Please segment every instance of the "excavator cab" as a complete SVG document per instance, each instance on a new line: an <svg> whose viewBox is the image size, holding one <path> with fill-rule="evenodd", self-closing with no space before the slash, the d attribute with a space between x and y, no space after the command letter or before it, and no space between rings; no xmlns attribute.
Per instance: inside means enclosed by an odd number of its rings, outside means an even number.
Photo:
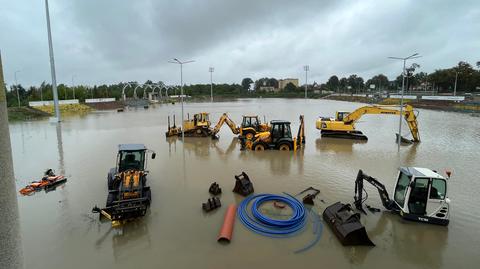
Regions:
<svg viewBox="0 0 480 269"><path fill-rule="evenodd" d="M349 114L350 114L350 112L342 111L337 111L336 114L336 119L334 120L339 121L343 121L344 118Z"/></svg>
<svg viewBox="0 0 480 269"><path fill-rule="evenodd" d="M405 219L430 223L444 225L448 225L449 221L449 204L450 200L447 197L447 179L440 175L435 171L426 168L410 167L400 167L394 191L393 199L395 204L399 209L400 215Z"/></svg>

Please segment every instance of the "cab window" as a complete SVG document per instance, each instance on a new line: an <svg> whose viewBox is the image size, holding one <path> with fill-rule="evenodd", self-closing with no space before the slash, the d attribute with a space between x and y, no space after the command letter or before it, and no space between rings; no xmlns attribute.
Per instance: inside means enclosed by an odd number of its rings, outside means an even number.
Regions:
<svg viewBox="0 0 480 269"><path fill-rule="evenodd" d="M410 177L406 175L403 173L401 173L398 180L397 184L395 188L394 197L394 199L402 208L404 205L406 193L407 188L410 182Z"/></svg>
<svg viewBox="0 0 480 269"><path fill-rule="evenodd" d="M446 184L445 180L441 179L432 179L432 182L430 192L430 199L445 199L446 191Z"/></svg>

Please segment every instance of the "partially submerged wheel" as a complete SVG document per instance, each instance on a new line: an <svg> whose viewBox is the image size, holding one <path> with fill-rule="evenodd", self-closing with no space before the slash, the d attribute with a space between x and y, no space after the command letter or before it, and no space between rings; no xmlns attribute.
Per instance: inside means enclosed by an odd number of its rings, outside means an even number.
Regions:
<svg viewBox="0 0 480 269"><path fill-rule="evenodd" d="M245 133L245 138L249 140L252 140L254 136L254 133L250 131Z"/></svg>
<svg viewBox="0 0 480 269"><path fill-rule="evenodd" d="M278 149L281 151L290 151L291 149L291 147L289 143L284 143L280 144Z"/></svg>
<svg viewBox="0 0 480 269"><path fill-rule="evenodd" d="M266 148L265 144L261 143L255 143L253 146L253 150L256 151L262 151L266 150Z"/></svg>

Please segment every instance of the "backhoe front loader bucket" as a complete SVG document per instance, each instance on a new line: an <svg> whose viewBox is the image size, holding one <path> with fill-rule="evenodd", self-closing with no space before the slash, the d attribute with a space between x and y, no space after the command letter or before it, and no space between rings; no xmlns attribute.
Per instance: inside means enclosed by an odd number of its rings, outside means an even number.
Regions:
<svg viewBox="0 0 480 269"><path fill-rule="evenodd" d="M323 213L323 219L328 225L343 245L346 246L358 245L375 246L375 245L369 238L366 232L365 228L360 222L360 214L354 212L349 204L345 204L338 202L327 207Z"/></svg>

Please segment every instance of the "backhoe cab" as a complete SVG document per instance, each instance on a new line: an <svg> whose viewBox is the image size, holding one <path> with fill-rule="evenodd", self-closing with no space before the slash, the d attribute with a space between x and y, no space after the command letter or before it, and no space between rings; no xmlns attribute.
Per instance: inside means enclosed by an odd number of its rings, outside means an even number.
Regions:
<svg viewBox="0 0 480 269"><path fill-rule="evenodd" d="M262 132L269 131L271 127L267 124L262 124L258 116L254 116L244 115L243 118L242 123L240 127L239 134L240 137L244 137L251 140L257 133Z"/></svg>
<svg viewBox="0 0 480 269"><path fill-rule="evenodd" d="M205 112L199 112L201 113L194 114L192 120L188 114L187 120L183 120L183 126L181 127L176 127L175 122L175 116L174 118L173 126L170 126L170 117L168 117L168 130L166 133L166 137L177 136L181 136L182 132L182 128L183 128L184 136L189 137L207 137L212 135L213 129L210 127L211 123L209 119L209 113Z"/></svg>
<svg viewBox="0 0 480 269"><path fill-rule="evenodd" d="M284 151L295 150L299 147L302 147L305 142L304 125L304 118L302 114L300 117L300 125L297 136L293 138L292 135L289 121L277 120L272 120L270 123L271 129L268 131L261 132L257 134L250 140L245 137L241 138L241 149L248 149L256 151L261 151L269 149L283 150Z"/></svg>
<svg viewBox="0 0 480 269"><path fill-rule="evenodd" d="M449 205L450 201L447 196L447 179L436 172L427 168L409 167L400 167L393 194L393 200L389 196L384 185L374 178L364 174L362 170L359 170L355 183L355 207L359 210L365 213L362 206L364 201L363 194L365 190L363 186L364 181L368 182L378 189L383 206L387 209L399 213L404 219L440 225L449 225Z"/></svg>
<svg viewBox="0 0 480 269"><path fill-rule="evenodd" d="M156 155L153 151L148 150L143 144L120 144L118 148L116 167L110 169L107 178L108 194L105 208L101 209L95 207L92 211L100 214L114 222L118 222L144 216L151 202L151 191L149 186L147 186L147 177L148 171L146 170L147 156L151 151L151 158L154 159Z"/></svg>
<svg viewBox="0 0 480 269"><path fill-rule="evenodd" d="M410 130L412 136L412 140L402 137L401 141L409 143L414 142L420 142L420 139L417 120L417 116L412 106L407 104L402 107L401 112L399 106L374 105L361 107L352 112L338 111L336 113L335 118L319 117L316 122L316 128L320 130L322 137L330 137L363 140L369 140L361 131L355 129L355 124L363 115L368 114L397 115L402 114Z"/></svg>

